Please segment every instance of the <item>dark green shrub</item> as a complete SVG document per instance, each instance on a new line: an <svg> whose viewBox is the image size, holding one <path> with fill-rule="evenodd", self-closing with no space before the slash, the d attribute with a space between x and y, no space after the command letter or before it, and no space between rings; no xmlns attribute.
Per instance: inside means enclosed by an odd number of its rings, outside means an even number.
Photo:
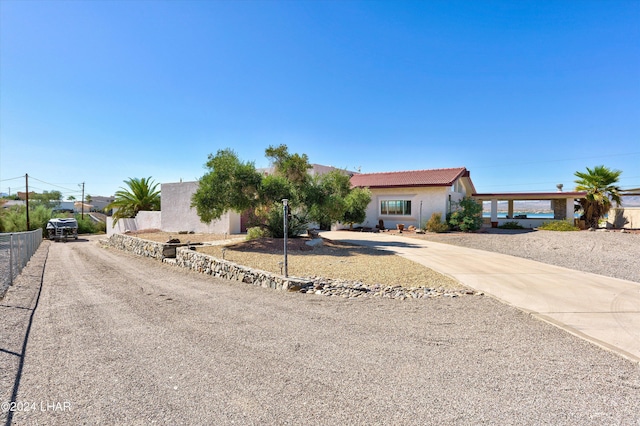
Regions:
<svg viewBox="0 0 640 426"><path fill-rule="evenodd" d="M541 230L558 231L579 231L579 228L566 221L562 220L556 221L549 221L544 223L537 228Z"/></svg>
<svg viewBox="0 0 640 426"><path fill-rule="evenodd" d="M76 213L75 217L78 223L78 233L83 234L106 233L106 224L102 222L97 222L93 220L86 214L83 220L81 215Z"/></svg>
<svg viewBox="0 0 640 426"><path fill-rule="evenodd" d="M472 232L478 230L482 225L482 213L483 209L482 204L469 197L465 197L459 202L454 204L456 210L449 214L447 222L453 229L465 232Z"/></svg>
<svg viewBox="0 0 640 426"><path fill-rule="evenodd" d="M268 236L275 238L284 238L284 221L282 205L276 205L267 213L265 228ZM308 222L306 217L302 214L292 214L288 221L288 236L293 237L298 236L306 232Z"/></svg>
<svg viewBox="0 0 640 426"><path fill-rule="evenodd" d="M449 225L442 221L442 217L441 213L433 213L430 218L426 225L426 230L430 232L440 233L449 231Z"/></svg>
<svg viewBox="0 0 640 426"><path fill-rule="evenodd" d="M510 222L506 222L499 226L498 227L498 228L503 229L524 229L524 227L520 225L517 221L508 221Z"/></svg>

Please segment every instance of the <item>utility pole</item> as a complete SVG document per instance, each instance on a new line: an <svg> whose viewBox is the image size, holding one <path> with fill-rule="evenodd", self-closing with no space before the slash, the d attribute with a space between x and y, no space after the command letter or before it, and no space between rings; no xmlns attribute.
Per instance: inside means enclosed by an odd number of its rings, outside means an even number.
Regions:
<svg viewBox="0 0 640 426"><path fill-rule="evenodd" d="M83 182L82 185L82 193L81 210L81 218L83 221L84 217L84 198L85 182Z"/></svg>
<svg viewBox="0 0 640 426"><path fill-rule="evenodd" d="M28 174L25 174L25 178L26 182L25 184L26 190L26 223L27 231L30 231L30 227L29 208L29 197L28 178Z"/></svg>

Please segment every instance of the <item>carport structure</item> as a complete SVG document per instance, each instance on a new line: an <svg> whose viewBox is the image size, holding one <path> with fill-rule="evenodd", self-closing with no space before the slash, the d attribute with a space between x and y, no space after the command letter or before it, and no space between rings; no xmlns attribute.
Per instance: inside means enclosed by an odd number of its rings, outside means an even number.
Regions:
<svg viewBox="0 0 640 426"><path fill-rule="evenodd" d="M539 226L544 222L551 220L565 220L574 223L574 210L575 201L586 196L586 192L559 192L538 192L516 193L476 193L471 197L480 202L487 201L491 201L491 216L490 220L492 227L496 227L506 222L517 222L522 226L526 228L533 228ZM514 201L547 201L551 201L551 208L553 211L553 219L547 218L530 218L525 215L519 215L514 217ZM507 201L508 205L508 210L506 218L498 218L498 201Z"/></svg>

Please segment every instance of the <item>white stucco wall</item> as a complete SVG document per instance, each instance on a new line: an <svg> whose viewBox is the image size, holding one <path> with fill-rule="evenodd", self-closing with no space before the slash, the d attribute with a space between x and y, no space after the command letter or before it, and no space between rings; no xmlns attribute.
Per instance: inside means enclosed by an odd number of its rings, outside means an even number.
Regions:
<svg viewBox="0 0 640 426"><path fill-rule="evenodd" d="M607 225L608 228L617 228L636 229L640 228L640 207L620 207L618 208L611 208L608 214Z"/></svg>
<svg viewBox="0 0 640 426"><path fill-rule="evenodd" d="M114 226L112 217L106 217L106 225L107 235L109 236L113 234L122 234L128 231L136 231L148 229L161 229L161 211L140 211L135 218L126 218L118 220Z"/></svg>
<svg viewBox="0 0 640 426"><path fill-rule="evenodd" d="M433 213L441 213L443 222L449 210L449 195L451 195L451 201L457 201L463 198L465 194L463 193L452 192L450 187L417 187L415 188L375 188L371 189L372 195L372 200L368 206L366 212L366 220L361 224L356 224L353 226L359 226L375 228L378 224L380 219L382 219L386 228L395 228L397 224L403 224L407 227L411 226L420 227L420 221L423 227ZM385 200L406 200L411 201L411 215L381 215L381 201Z"/></svg>
<svg viewBox="0 0 640 426"><path fill-rule="evenodd" d="M195 209L191 207L191 198L198 187L198 182L166 183L161 185L161 194L162 192L161 205L162 216L161 223L161 229L168 232L191 231L200 233L233 234L240 233L240 214L233 212L229 212L223 215L220 219L208 224L202 223Z"/></svg>

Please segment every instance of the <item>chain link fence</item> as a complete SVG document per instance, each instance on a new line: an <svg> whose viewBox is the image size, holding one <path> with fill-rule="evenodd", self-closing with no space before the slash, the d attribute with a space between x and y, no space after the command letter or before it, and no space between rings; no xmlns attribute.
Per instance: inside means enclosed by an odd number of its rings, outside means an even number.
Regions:
<svg viewBox="0 0 640 426"><path fill-rule="evenodd" d="M7 290L38 248L42 241L42 230L38 229L30 232L10 233L0 233L0 298L4 297Z"/></svg>

